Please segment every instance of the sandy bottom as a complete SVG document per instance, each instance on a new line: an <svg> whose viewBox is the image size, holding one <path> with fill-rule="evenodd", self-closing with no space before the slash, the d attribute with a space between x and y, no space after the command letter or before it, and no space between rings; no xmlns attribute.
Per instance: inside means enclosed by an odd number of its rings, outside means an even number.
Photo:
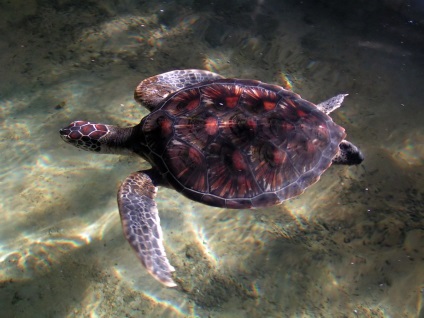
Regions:
<svg viewBox="0 0 424 318"><path fill-rule="evenodd" d="M385 1L402 14L378 6L338 5L335 1L214 1L72 1L60 0L51 5L44 1L11 1L0 5L0 70L0 154L0 306L3 317L423 317L424 285L424 29L416 10L412 16L403 1ZM158 201L167 253L176 270L175 278L180 287L172 289L162 287L141 267L122 234L116 200L116 191L121 181L131 172L149 167L141 159L133 157L98 155L76 150L62 142L57 131L72 120L83 119L126 126L135 125L147 112L132 100L133 89L140 80L160 72L185 68L208 69L229 77L250 78L288 86L308 100L319 102L339 93L350 93L343 106L331 116L346 129L350 140L360 147L367 158L359 167L332 166L318 182L299 197L275 208L233 211L208 207L189 201L170 190L159 189Z"/></svg>

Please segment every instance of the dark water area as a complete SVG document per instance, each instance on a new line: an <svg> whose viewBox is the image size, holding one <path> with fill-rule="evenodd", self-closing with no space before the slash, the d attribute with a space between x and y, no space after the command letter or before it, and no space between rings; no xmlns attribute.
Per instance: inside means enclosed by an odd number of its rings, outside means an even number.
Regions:
<svg viewBox="0 0 424 318"><path fill-rule="evenodd" d="M212 1L100 1L0 1L0 214L0 317L424 317L424 0L342 1L222 0ZM133 100L133 90L140 81L153 75L176 69L204 69L229 77L252 79L287 87L316 104L340 93L349 93L342 107L330 114L334 121L345 128L349 139L363 151L366 160L359 166L332 166L303 194L274 207L252 210L229 210L209 207L192 201L169 189L159 188L157 200L168 258L175 269L176 288L164 288L141 266L123 235L116 200L118 186L130 173L150 167L142 158L93 154L75 149L61 141L58 130L74 120L90 120L128 127L136 124L149 112Z"/></svg>

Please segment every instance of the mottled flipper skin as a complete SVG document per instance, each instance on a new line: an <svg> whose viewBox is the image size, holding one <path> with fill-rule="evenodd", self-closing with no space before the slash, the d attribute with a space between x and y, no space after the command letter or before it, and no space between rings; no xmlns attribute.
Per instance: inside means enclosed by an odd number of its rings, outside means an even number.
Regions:
<svg viewBox="0 0 424 318"><path fill-rule="evenodd" d="M177 286L170 275L175 269L169 264L163 244L163 238L157 206L155 200L157 189L154 184L154 182L151 178L154 174L151 170L134 172L126 178L120 188L118 194L118 203L124 235L136 253L142 264L145 266L149 273L166 286L172 287Z"/></svg>
<svg viewBox="0 0 424 318"><path fill-rule="evenodd" d="M152 112L166 97L180 89L196 84L224 78L221 75L211 72L203 70L191 69L186 70L176 70L150 77L142 81L136 88L134 94L134 99Z"/></svg>
<svg viewBox="0 0 424 318"><path fill-rule="evenodd" d="M341 106L343 102L345 97L349 95L347 94L339 94L327 100L316 105L319 109L327 114L331 113L333 111Z"/></svg>

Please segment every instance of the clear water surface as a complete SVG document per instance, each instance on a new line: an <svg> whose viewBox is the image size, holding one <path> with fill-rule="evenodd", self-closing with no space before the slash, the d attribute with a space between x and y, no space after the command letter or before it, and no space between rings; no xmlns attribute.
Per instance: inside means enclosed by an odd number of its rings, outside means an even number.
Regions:
<svg viewBox="0 0 424 318"><path fill-rule="evenodd" d="M296 1L292 0L138 1L69 1L16 1L0 1L0 157L0 306L3 317L423 317L424 261L424 36L423 1ZM189 201L171 190L159 189L158 202L168 255L175 268L179 288L163 288L141 267L122 234L116 200L116 191L121 181L130 173L149 166L139 158L90 154L66 145L59 137L58 130L73 120L83 119L126 126L135 125L148 112L133 101L133 89L140 80L165 71L184 68L208 69L229 77L250 78L288 86L308 100L319 102L339 93L350 93L343 106L332 114L335 121L346 128L350 140L359 146L367 158L359 167L332 166L318 182L299 197L274 208L236 211L209 207Z"/></svg>

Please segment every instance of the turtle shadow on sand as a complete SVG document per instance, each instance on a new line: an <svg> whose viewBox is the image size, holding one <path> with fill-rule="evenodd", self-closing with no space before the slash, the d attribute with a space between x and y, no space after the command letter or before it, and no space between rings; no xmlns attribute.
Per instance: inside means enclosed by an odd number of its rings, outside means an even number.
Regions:
<svg viewBox="0 0 424 318"><path fill-rule="evenodd" d="M412 306L420 297L420 290L410 289L407 305L399 293L399 288L405 292L404 285L416 286L416 274L422 272L422 259L420 255L423 248L424 233L422 229L424 193L412 188L405 188L404 185L414 183L409 177L414 175L412 167L410 176L399 166L388 158L382 159L381 154L376 150L379 160L374 160L370 154L371 164L357 171L356 181L338 171L334 175L341 175L341 181L334 176L327 176L299 198L277 207L264 210L236 211L217 210L216 216L205 216L203 233L219 261L212 266L202 244L197 242L187 247L187 267L203 264L192 272L180 266L180 262L174 261L178 271L176 279L191 294L191 298L203 306L214 299L224 308L229 301L236 304L238 298L241 302L268 303L268 310L295 314L302 310L317 313L322 307L322 314L336 310L341 314L350 314L355 308L359 313L382 316L385 308L395 301L398 306ZM303 203L315 199L315 195L322 196L328 202L317 205L308 217L295 216L290 211L295 207L302 207ZM334 182L346 184L329 197L318 188L324 189ZM227 299L214 296L222 286L232 285L231 292L222 293ZM390 170L396 181L388 183L379 174L385 175L385 168ZM375 298L381 299L381 306L370 308L365 304L374 302ZM327 206L339 205L339 210L332 208L327 212ZM196 290L200 295L211 294L203 299L196 295ZM226 255L226 250L231 250L232 257ZM317 295L327 294L321 301ZM381 168L381 159L388 165ZM258 316L265 313L258 309ZM376 163L380 170L374 170ZM225 279L218 279L223 275Z"/></svg>

